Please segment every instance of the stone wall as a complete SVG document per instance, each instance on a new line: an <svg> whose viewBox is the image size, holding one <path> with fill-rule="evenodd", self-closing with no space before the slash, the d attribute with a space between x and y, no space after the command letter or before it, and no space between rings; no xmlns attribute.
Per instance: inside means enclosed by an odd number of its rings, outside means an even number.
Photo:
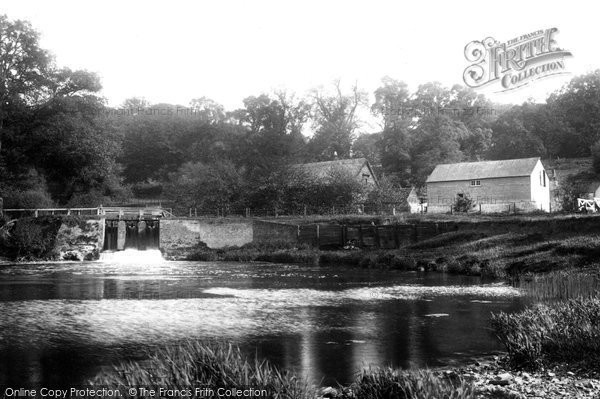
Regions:
<svg viewBox="0 0 600 399"><path fill-rule="evenodd" d="M253 242L260 243L279 241L294 243L298 242L299 231L297 225L255 220L253 223Z"/></svg>
<svg viewBox="0 0 600 399"><path fill-rule="evenodd" d="M230 246L241 246L253 241L253 227L251 221L242 221L238 222L232 221L207 220L187 219L162 219L160 222L160 249L168 255L171 255L204 244L210 248L220 248Z"/></svg>

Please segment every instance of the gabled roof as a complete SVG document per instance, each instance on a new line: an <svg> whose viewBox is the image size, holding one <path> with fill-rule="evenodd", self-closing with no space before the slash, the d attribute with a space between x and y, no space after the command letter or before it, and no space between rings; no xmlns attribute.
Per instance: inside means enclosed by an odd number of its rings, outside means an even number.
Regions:
<svg viewBox="0 0 600 399"><path fill-rule="evenodd" d="M358 176L365 164L369 170L372 177L376 184L379 184L371 166L366 158L356 158L354 159L345 159L330 161L318 162L292 165L292 168L303 172L316 179L323 179L329 177L332 170L346 170L353 176Z"/></svg>
<svg viewBox="0 0 600 399"><path fill-rule="evenodd" d="M414 199L418 200L417 190L413 187L406 187L404 188L400 188L398 191L398 196L401 202L402 201L408 201L411 196Z"/></svg>
<svg viewBox="0 0 600 399"><path fill-rule="evenodd" d="M534 158L529 158L505 160L461 163L437 165L426 181L427 182L457 181L462 180L467 180L508 177L527 176L531 174L537 163L540 159L538 156Z"/></svg>

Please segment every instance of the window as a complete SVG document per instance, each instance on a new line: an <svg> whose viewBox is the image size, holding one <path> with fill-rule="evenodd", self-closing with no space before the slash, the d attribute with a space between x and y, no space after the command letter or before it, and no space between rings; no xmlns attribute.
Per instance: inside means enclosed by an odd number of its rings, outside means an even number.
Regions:
<svg viewBox="0 0 600 399"><path fill-rule="evenodd" d="M539 174L540 182L540 186L545 187L546 187L546 174L545 170L541 170Z"/></svg>
<svg viewBox="0 0 600 399"><path fill-rule="evenodd" d="M471 180L470 185L473 186L479 186L481 185L480 180Z"/></svg>
<svg viewBox="0 0 600 399"><path fill-rule="evenodd" d="M543 185L542 183L543 187L546 187L546 173L544 169L542 172Z"/></svg>

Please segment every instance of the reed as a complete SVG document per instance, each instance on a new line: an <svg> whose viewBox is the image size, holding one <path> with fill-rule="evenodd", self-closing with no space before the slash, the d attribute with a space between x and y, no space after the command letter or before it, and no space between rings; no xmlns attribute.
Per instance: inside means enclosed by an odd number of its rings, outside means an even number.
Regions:
<svg viewBox="0 0 600 399"><path fill-rule="evenodd" d="M545 304L537 304L519 313L513 314L500 313L492 315L492 325L500 341L507 349L509 361L512 367L535 369L556 362L591 362L599 366L600 342L600 298L580 298Z"/></svg>
<svg viewBox="0 0 600 399"><path fill-rule="evenodd" d="M389 368L364 369L349 389L343 390L343 398L379 399L383 398L416 399L440 398L447 399L459 399L476 398L475 386L453 373L453 377L447 377L429 370L418 370L414 371L396 370Z"/></svg>
<svg viewBox="0 0 600 399"><path fill-rule="evenodd" d="M215 343L188 342L181 345L163 348L150 355L149 359L141 362L133 361L121 362L90 381L90 385L108 387L126 392L128 387L144 387L158 392L159 388L170 390L179 390L196 387L209 387L215 390L219 388L248 388L266 390L270 398L307 399L316 397L316 392L305 381L286 371L282 371L265 360L254 359L248 360L239 349L229 344Z"/></svg>
<svg viewBox="0 0 600 399"><path fill-rule="evenodd" d="M527 296L537 301L567 300L568 299L596 297L600 292L600 277L598 272L569 270L562 270L543 274L529 275L521 277L516 285L523 290Z"/></svg>

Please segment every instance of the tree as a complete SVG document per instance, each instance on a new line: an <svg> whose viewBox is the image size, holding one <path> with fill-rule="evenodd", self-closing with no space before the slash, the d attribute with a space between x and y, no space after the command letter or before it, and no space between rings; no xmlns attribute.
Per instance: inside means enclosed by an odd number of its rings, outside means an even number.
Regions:
<svg viewBox="0 0 600 399"><path fill-rule="evenodd" d="M564 144L569 144L569 156L588 156L590 147L600 139L600 68L590 73L573 78L570 83L549 97L547 101L552 114L558 116L573 129L563 135L563 140L558 140Z"/></svg>
<svg viewBox="0 0 600 399"><path fill-rule="evenodd" d="M406 83L391 78L387 76L382 79L382 86L375 90L375 102L370 109L374 115L379 116L383 119L382 130L385 132L393 129L400 121L410 121L410 94Z"/></svg>
<svg viewBox="0 0 600 399"><path fill-rule="evenodd" d="M546 155L546 149L542 140L535 132L535 125L530 122L526 116L528 106L515 106L503 114L496 120L492 126L493 134L489 154L490 158L495 159L501 159L522 158L538 156L542 157Z"/></svg>
<svg viewBox="0 0 600 399"><path fill-rule="evenodd" d="M424 118L414 132L414 141L411 151L411 166L413 182L418 186L423 185L427 177L433 170L436 164L460 162L463 158L463 154L460 148L460 141L469 136L470 132L462 122L454 120L444 115L438 115L436 116Z"/></svg>
<svg viewBox="0 0 600 399"><path fill-rule="evenodd" d="M357 85L352 86L351 94L343 94L339 80L334 83L334 94L327 94L322 90L313 90L313 116L316 131L310 143L310 152L313 159L321 161L332 160L336 157L349 158L355 132L360 124L357 114L358 107L366 105L366 94L358 89Z"/></svg>
<svg viewBox="0 0 600 399"><path fill-rule="evenodd" d="M239 200L242 183L241 175L234 165L228 161L222 161L211 164L194 163L188 162L181 166L176 173L171 174L166 190L168 197L177 203L186 207L199 208L203 210L212 210L220 208L229 208L236 205Z"/></svg>
<svg viewBox="0 0 600 399"><path fill-rule="evenodd" d="M287 164L298 162L303 159L305 142L301 132L308 118L309 106L303 99L297 100L292 96L281 92L276 94L277 98L272 98L264 93L257 97L251 96L244 100L245 109L236 111L236 115L248 129L248 133L245 144L247 149L244 159L251 175L267 176L274 170L280 169Z"/></svg>
<svg viewBox="0 0 600 399"><path fill-rule="evenodd" d="M360 134L352 144L352 153L353 157L360 157L365 158L374 166L379 166L381 163L381 148L382 133L374 133L370 134Z"/></svg>
<svg viewBox="0 0 600 399"><path fill-rule="evenodd" d="M22 20L10 21L6 15L0 15L0 151L2 150L3 132L4 122L9 112L19 106L35 104L45 94L48 81L48 75L51 68L51 59L49 53L39 47L39 34L33 29L29 23Z"/></svg>

